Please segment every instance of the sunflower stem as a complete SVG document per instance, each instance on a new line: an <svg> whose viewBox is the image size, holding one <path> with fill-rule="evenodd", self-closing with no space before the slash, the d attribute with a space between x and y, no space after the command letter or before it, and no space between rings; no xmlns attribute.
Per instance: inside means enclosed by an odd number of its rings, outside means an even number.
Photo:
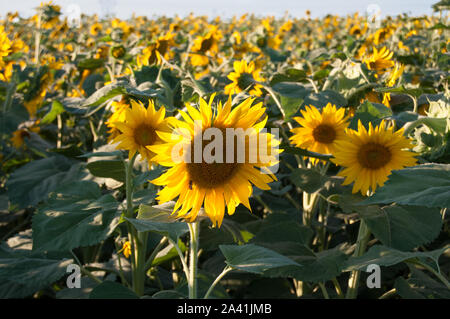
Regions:
<svg viewBox="0 0 450 319"><path fill-rule="evenodd" d="M198 257L199 231L199 222L197 221L192 223L188 223L190 234L190 247L189 258L190 258L188 282L189 295L189 299L197 299L197 279Z"/></svg>
<svg viewBox="0 0 450 319"><path fill-rule="evenodd" d="M229 266L226 266L223 271L219 274L209 288L204 297L204 299L208 299L209 296L215 287L225 275L229 272L233 270L233 268Z"/></svg>
<svg viewBox="0 0 450 319"><path fill-rule="evenodd" d="M353 256L355 257L359 257L365 252L370 235L370 231L365 222L361 218L359 229L357 241L355 250ZM349 281L348 287L346 295L346 299L356 299L358 291L358 287L360 278L361 271L359 270L352 271L350 276Z"/></svg>
<svg viewBox="0 0 450 319"><path fill-rule="evenodd" d="M132 258L131 257L132 265L132 287L136 294L140 296L144 294L145 272L145 257L147 241L147 233L139 233L128 221L127 223L129 240L131 244ZM126 202L127 204L126 217L132 218L134 213L133 204L133 168L137 153L127 162L124 161L126 180Z"/></svg>

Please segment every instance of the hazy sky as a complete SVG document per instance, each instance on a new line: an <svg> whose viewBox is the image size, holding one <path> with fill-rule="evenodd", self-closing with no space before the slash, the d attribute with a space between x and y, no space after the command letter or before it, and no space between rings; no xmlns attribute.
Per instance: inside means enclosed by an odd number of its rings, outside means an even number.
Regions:
<svg viewBox="0 0 450 319"><path fill-rule="evenodd" d="M319 0L311 1L289 0L222 0L218 1L210 0L106 0L54 0L53 3L60 4L63 8L63 12L81 10L82 13L97 13L101 15L109 13L122 18L129 18L134 12L138 15L163 15L172 16L176 14L184 16L192 12L203 15L228 17L249 12L259 15L268 15L283 16L287 9L290 15L298 17L304 16L307 9L311 11L313 17L322 16L328 13L343 15L357 11L364 14L374 5L378 5L382 15L397 15L405 12L413 15L432 14L431 5L438 0ZM0 0L0 15L13 11L18 11L25 16L31 15L36 7L40 4L42 0L20 0L16 1L6 0Z"/></svg>

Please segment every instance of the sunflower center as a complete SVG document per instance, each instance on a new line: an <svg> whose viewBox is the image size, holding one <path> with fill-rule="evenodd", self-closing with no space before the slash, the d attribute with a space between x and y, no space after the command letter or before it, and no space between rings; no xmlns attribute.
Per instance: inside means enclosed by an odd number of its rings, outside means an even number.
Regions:
<svg viewBox="0 0 450 319"><path fill-rule="evenodd" d="M358 153L358 160L361 165L365 168L372 169L377 169L382 167L389 163L392 157L390 150L386 147L379 144L373 143L364 144L360 149Z"/></svg>
<svg viewBox="0 0 450 319"><path fill-rule="evenodd" d="M165 55L165 53L166 53L169 46L169 42L166 40L159 40L158 43L159 43L157 51L158 50L161 54L161 55Z"/></svg>
<svg viewBox="0 0 450 319"><path fill-rule="evenodd" d="M329 144L333 142L336 138L336 133L335 129L331 126L326 124L319 124L313 131L313 136L315 140L316 141L325 144Z"/></svg>
<svg viewBox="0 0 450 319"><path fill-rule="evenodd" d="M157 136L154 128L148 125L142 124L135 129L134 136L136 144L142 146L153 145L156 140Z"/></svg>
<svg viewBox="0 0 450 319"><path fill-rule="evenodd" d="M205 39L204 39L201 44L200 52L204 53L208 51L212 46L214 41L212 37L209 38Z"/></svg>
<svg viewBox="0 0 450 319"><path fill-rule="evenodd" d="M191 187L192 183L203 188L214 188L223 185L231 179L236 173L241 164L237 159L237 139L235 136L234 147L227 147L226 134L225 128L219 130L223 133L219 136L214 137L217 138L222 138L223 154L222 163L214 161L208 163L205 161L204 154L205 147L211 142L207 141L202 141L202 156L201 163L194 163L194 145L201 142L200 139L202 138L203 134L199 137L195 137L193 143L191 143L190 155L191 159L187 165L187 169L190 181L189 182ZM233 152L234 160L230 163L226 163L227 152ZM211 155L215 156L215 150L212 150Z"/></svg>
<svg viewBox="0 0 450 319"><path fill-rule="evenodd" d="M237 83L239 88L243 90L245 90L245 89L253 84L254 84L254 79L252 74L248 73L242 73L239 78Z"/></svg>

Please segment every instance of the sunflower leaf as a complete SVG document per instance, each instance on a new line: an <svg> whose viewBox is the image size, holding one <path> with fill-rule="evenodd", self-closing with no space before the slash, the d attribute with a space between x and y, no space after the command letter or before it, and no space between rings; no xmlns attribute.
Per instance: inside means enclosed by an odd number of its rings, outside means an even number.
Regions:
<svg viewBox="0 0 450 319"><path fill-rule="evenodd" d="M405 252L382 245L374 245L366 253L359 257L350 257L346 263L344 271L365 270L369 264L376 264L380 266L390 266L412 259L428 259L434 262L437 267L438 265L438 259L446 250L450 249L450 245L447 245L442 248L433 251L423 252Z"/></svg>
<svg viewBox="0 0 450 319"><path fill-rule="evenodd" d="M175 242L177 242L179 237L188 232L188 227L186 223L177 221L177 219L171 215L172 210L166 206L162 205L149 206L140 204L137 218L124 218L128 221L140 232L153 232L168 237Z"/></svg>
<svg viewBox="0 0 450 319"><path fill-rule="evenodd" d="M380 208L376 206L371 206L366 209L360 211L361 216L367 224L372 233L385 245L399 250L408 251L420 245L427 244L436 238L439 234L442 227L442 219L438 208L431 208L412 206L403 206L393 205Z"/></svg>
<svg viewBox="0 0 450 319"><path fill-rule="evenodd" d="M110 281L105 281L100 284L92 290L89 296L89 299L140 299L133 291L121 284L116 282Z"/></svg>
<svg viewBox="0 0 450 319"><path fill-rule="evenodd" d="M95 183L91 181L80 181L69 186L62 188L51 197L39 210L32 220L33 238L33 250L61 251L65 251L82 246L89 246L97 243L107 238L112 232L119 221L118 202L110 195L102 195L99 186Z"/></svg>
<svg viewBox="0 0 450 319"><path fill-rule="evenodd" d="M97 161L91 162L86 165L87 169L89 170L92 175L99 177L108 178L112 178L117 181L121 182L125 182L125 170L124 165L122 160L99 160Z"/></svg>
<svg viewBox="0 0 450 319"><path fill-rule="evenodd" d="M33 161L21 167L13 172L6 184L10 201L17 204L23 208L29 205L35 205L46 198L49 193L55 190L62 185L71 183L84 177L86 174L83 170L81 165L62 156L55 156Z"/></svg>
<svg viewBox="0 0 450 319"><path fill-rule="evenodd" d="M393 171L385 185L377 190L375 194L358 204L361 205L382 204L397 203L403 205L407 205L431 207L450 207L450 164L427 164Z"/></svg>

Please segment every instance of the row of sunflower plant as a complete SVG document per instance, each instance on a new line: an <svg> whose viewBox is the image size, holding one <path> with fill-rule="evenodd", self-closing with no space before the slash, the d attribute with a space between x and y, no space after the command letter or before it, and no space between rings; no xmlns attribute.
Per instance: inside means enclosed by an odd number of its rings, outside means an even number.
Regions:
<svg viewBox="0 0 450 319"><path fill-rule="evenodd" d="M307 12L305 18L259 18L251 14L227 20L190 15L186 17L134 17L128 20L82 15L78 24L63 17L59 5L42 4L30 19L10 12L0 25L0 159L1 165L0 188L0 297L105 298L442 298L450 297L449 269L450 145L449 62L448 17L444 14L416 17L405 15L384 18L379 26L360 15L313 17ZM368 265L381 266L381 279L375 288L369 285ZM249 132L240 143L233 143L222 134L231 130ZM68 269L80 269L80 289L72 288ZM197 153L222 154L227 161L196 158Z"/></svg>

